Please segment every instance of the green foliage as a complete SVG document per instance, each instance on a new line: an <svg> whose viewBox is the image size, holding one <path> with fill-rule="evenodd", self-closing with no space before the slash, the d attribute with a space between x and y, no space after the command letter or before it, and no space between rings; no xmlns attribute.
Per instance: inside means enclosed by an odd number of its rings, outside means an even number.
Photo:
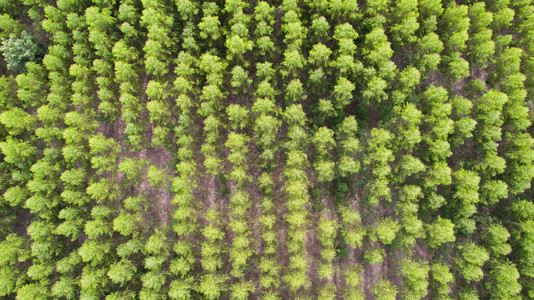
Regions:
<svg viewBox="0 0 534 300"><path fill-rule="evenodd" d="M255 285L250 281L246 282L244 282L233 284L230 289L231 290L231 294L232 299L247 299L249 298L249 294L253 292L255 289Z"/></svg>
<svg viewBox="0 0 534 300"><path fill-rule="evenodd" d="M428 237L428 243L432 248L436 248L440 246L445 243L452 242L456 240L454 233L454 224L450 220L439 217L435 221L427 227Z"/></svg>
<svg viewBox="0 0 534 300"><path fill-rule="evenodd" d="M409 259L404 259L401 263L400 269L404 279L404 292L403 290L404 297L418 299L426 296L428 292L428 273L430 268L426 262L419 262L413 261Z"/></svg>
<svg viewBox="0 0 534 300"><path fill-rule="evenodd" d="M482 269L481 269L484 264L489 258L488 252L482 247L471 242L464 245L457 246L460 251L460 256L455 260L460 268L461 273L467 282L476 281L480 281L484 275Z"/></svg>
<svg viewBox="0 0 534 300"><path fill-rule="evenodd" d="M387 245L392 243L392 242L395 238L396 233L400 230L400 225L395 221L388 217L382 220L377 224L376 229L376 234L378 238L383 244Z"/></svg>
<svg viewBox="0 0 534 300"><path fill-rule="evenodd" d="M450 271L449 267L441 263L434 263L431 267L432 279L434 280L436 288L438 294L445 296L450 293L450 285L454 280L454 276Z"/></svg>
<svg viewBox="0 0 534 300"><path fill-rule="evenodd" d="M140 159L125 158L122 162L119 163L119 169L118 167L119 172L121 172L125 174L125 176L129 181L138 182L141 174L141 170L147 165L150 163L146 160Z"/></svg>
<svg viewBox="0 0 534 300"><path fill-rule="evenodd" d="M36 122L36 118L23 110L16 107L12 109L4 112L0 114L0 121L8 130L11 135L15 136L25 132L34 128Z"/></svg>
<svg viewBox="0 0 534 300"><path fill-rule="evenodd" d="M375 299L386 300L395 300L398 292L396 286L386 279L381 279L377 281L377 283L372 287L372 291L375 297Z"/></svg>
<svg viewBox="0 0 534 300"><path fill-rule="evenodd" d="M22 31L19 38L15 35L10 35L9 39L3 40L2 45L0 49L7 64L8 68L16 74L24 73L26 69L25 64L28 62L37 62L42 56L43 52L39 43L36 38L26 31Z"/></svg>
<svg viewBox="0 0 534 300"><path fill-rule="evenodd" d="M208 299L218 299L225 290L223 287L223 285L227 279L226 276L208 274L203 276L202 277L200 283L198 287L198 291L204 295Z"/></svg>
<svg viewBox="0 0 534 300"><path fill-rule="evenodd" d="M382 264L384 260L385 253L384 249L379 247L376 247L369 250L367 250L364 254L364 259L371 264L375 265L380 264Z"/></svg>
<svg viewBox="0 0 534 300"><path fill-rule="evenodd" d="M507 261L502 262L497 262L495 266L492 267L489 273L491 280L488 284L489 289L495 299L513 299L518 298L520 291L521 293L522 288L518 281L520 275L514 264Z"/></svg>
<svg viewBox="0 0 534 300"><path fill-rule="evenodd" d="M4 161L11 164L18 165L23 165L27 163L31 162L32 158L37 154L37 149L31 145L28 141L25 142L9 137L3 142L0 142L0 148L5 157L4 156Z"/></svg>
<svg viewBox="0 0 534 300"><path fill-rule="evenodd" d="M496 257L501 256L505 256L509 254L512 250L511 246L507 243L511 235L508 231L503 225L499 224L492 224L487 228L486 239L487 244L492 252L492 255Z"/></svg>
<svg viewBox="0 0 534 300"><path fill-rule="evenodd" d="M161 188L169 184L169 177L165 169L161 168L158 167L154 165L150 165L147 172L147 177L151 186Z"/></svg>
<svg viewBox="0 0 534 300"><path fill-rule="evenodd" d="M122 260L110 266L109 270L107 273L108 277L110 278L112 282L121 284L122 285L129 281L132 277L136 271L136 267L128 260Z"/></svg>
<svg viewBox="0 0 534 300"><path fill-rule="evenodd" d="M0 297L8 299L337 299L481 299L534 299L534 209L531 186L534 177L532 123L532 91L534 80L534 12L530 1L456 2L436 0L357 1L349 0L216 1L164 0L0 0L0 34L4 59L0 84Z"/></svg>

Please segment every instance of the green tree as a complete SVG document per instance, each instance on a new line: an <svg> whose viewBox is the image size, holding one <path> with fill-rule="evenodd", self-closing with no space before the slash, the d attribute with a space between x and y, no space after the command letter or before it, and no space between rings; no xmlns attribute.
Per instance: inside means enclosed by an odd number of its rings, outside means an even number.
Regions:
<svg viewBox="0 0 534 300"><path fill-rule="evenodd" d="M12 108L12 109L5 111L0 114L0 122L5 125L11 135L15 136L25 132L34 129L37 118L29 114L23 110L17 107Z"/></svg>
<svg viewBox="0 0 534 300"><path fill-rule="evenodd" d="M311 26L312 36L317 40L322 40L320 39L326 37L329 31L330 27L329 23L328 22L325 17L321 16L318 16L312 19Z"/></svg>
<svg viewBox="0 0 534 300"><path fill-rule="evenodd" d="M340 109L348 105L352 101L353 97L353 92L355 88L354 84L344 77L339 77L336 85L333 92L334 100L336 107Z"/></svg>
<svg viewBox="0 0 534 300"><path fill-rule="evenodd" d="M382 78L378 77L373 77L368 83L367 88L363 92L363 96L365 100L369 101L369 103L379 103L385 100L389 97L385 90L388 86L387 81Z"/></svg>
<svg viewBox="0 0 534 300"><path fill-rule="evenodd" d="M461 273L467 282L476 281L480 281L484 275L482 269L485 262L489 260L489 255L485 248L478 246L472 242L463 245L457 246L460 251L460 256L455 260L460 268Z"/></svg>
<svg viewBox="0 0 534 300"><path fill-rule="evenodd" d="M108 270L107 275L111 280L111 281L115 283L119 283L121 286L131 280L137 270L135 266L131 261L126 259L123 259L117 262L116 262L109 267L109 272Z"/></svg>
<svg viewBox="0 0 534 300"><path fill-rule="evenodd" d="M481 202L485 204L492 205L496 204L499 200L504 199L508 197L508 185L504 181L498 180L485 180L480 188L480 194Z"/></svg>
<svg viewBox="0 0 534 300"><path fill-rule="evenodd" d="M318 43L313 46L312 50L310 50L310 56L308 60L310 63L316 66L321 67L326 66L329 60L330 55L332 54L332 50L331 50L326 46L321 43Z"/></svg>
<svg viewBox="0 0 534 300"><path fill-rule="evenodd" d="M225 290L224 285L227 280L227 277L222 275L207 274L202 276L199 283L198 287L198 291L204 295L208 299L219 299L221 295Z"/></svg>
<svg viewBox="0 0 534 300"><path fill-rule="evenodd" d="M149 161L144 159L135 159L126 157L123 161L119 163L119 169L118 167L119 172L124 173L127 180L134 182L138 182L139 181L142 169L149 164Z"/></svg>
<svg viewBox="0 0 534 300"><path fill-rule="evenodd" d="M388 245L392 243L392 242L395 238L396 234L400 229L401 228L399 224L395 221L388 217L379 222L376 226L376 234L378 238L384 245Z"/></svg>
<svg viewBox="0 0 534 300"><path fill-rule="evenodd" d="M441 60L440 54L444 48L444 46L439 37L436 33L432 32L418 39L418 44L421 50L421 54L417 56L417 62L418 68L422 73L423 75L430 71L437 70L439 64Z"/></svg>
<svg viewBox="0 0 534 300"><path fill-rule="evenodd" d="M433 248L437 248L445 243L452 242L456 240L454 233L454 225L451 221L447 219L443 219L439 217L427 226L428 238L428 244Z"/></svg>
<svg viewBox="0 0 534 300"><path fill-rule="evenodd" d="M9 69L18 74L24 73L26 69L25 64L28 62L37 62L42 56L44 54L37 40L30 33L23 31L18 38L16 35L10 35L9 39L4 40L0 49L2 52L5 60Z"/></svg>
<svg viewBox="0 0 534 300"><path fill-rule="evenodd" d="M151 186L161 188L167 185L168 185L170 179L165 169L157 167L158 166L152 165L148 168L147 175L147 177Z"/></svg>
<svg viewBox="0 0 534 300"><path fill-rule="evenodd" d="M450 271L449 267L441 263L433 263L431 267L432 278L435 283L435 288L438 294L444 296L448 295L451 289L449 285L454 281L454 276Z"/></svg>
<svg viewBox="0 0 534 300"><path fill-rule="evenodd" d="M282 61L282 65L284 68L281 72L281 74L285 77L291 74L294 76L303 68L306 62L306 61L299 51L295 50L286 50L284 53L284 60Z"/></svg>
<svg viewBox="0 0 534 300"><path fill-rule="evenodd" d="M515 265L508 261L503 261L501 262L495 262L491 268L489 274L489 281L487 284L493 298L498 299L520 299L519 294L521 292L522 288L521 284L518 282L520 275Z"/></svg>
<svg viewBox="0 0 534 300"><path fill-rule="evenodd" d="M505 256L511 253L512 249L508 241L511 235L505 227L500 224L496 223L490 225L486 230L485 236L485 240L489 248L492 252L492 256L495 257L501 256Z"/></svg>
<svg viewBox="0 0 534 300"><path fill-rule="evenodd" d="M37 149L33 146L27 141L26 142L20 141L9 136L4 142L0 142L0 148L5 156L4 161L11 164L23 166L26 162L26 164L30 163L37 153Z"/></svg>
<svg viewBox="0 0 534 300"><path fill-rule="evenodd" d="M451 3L453 4L448 5L444 12L442 16L443 22L443 26L440 26L440 30L444 33L446 47L449 52L456 51L460 51L464 50L466 46L466 42L468 38L468 31L470 20L467 16L468 12L468 7L465 5L458 5L455 3Z"/></svg>
<svg viewBox="0 0 534 300"><path fill-rule="evenodd" d="M371 249L365 251L363 256L364 260L371 264L375 265L379 265L383 263L385 254L386 254L384 249L379 246L378 247L374 247Z"/></svg>
<svg viewBox="0 0 534 300"><path fill-rule="evenodd" d="M241 282L233 284L230 288L231 293L230 294L232 299L238 299L244 300L249 298L249 294L254 292L256 288L254 284L250 281L246 281L248 282Z"/></svg>
<svg viewBox="0 0 534 300"><path fill-rule="evenodd" d="M127 236L135 234L139 231L138 225L141 220L139 215L135 215L127 213L121 212L113 221L113 229L118 232L123 236Z"/></svg>
<svg viewBox="0 0 534 300"><path fill-rule="evenodd" d="M398 293L396 286L386 279L379 279L371 289L375 297L375 299L380 300L395 300Z"/></svg>
<svg viewBox="0 0 534 300"><path fill-rule="evenodd" d="M299 102L300 102L304 101L307 97L303 87L303 85L299 79L295 78L295 79L291 80L286 87L286 94L285 98L288 103Z"/></svg>
<svg viewBox="0 0 534 300"><path fill-rule="evenodd" d="M425 297L428 293L428 273L430 269L427 262L421 262L413 261L410 259L403 259L401 263L400 269L404 279L404 288L403 295L408 299L419 299Z"/></svg>
<svg viewBox="0 0 534 300"><path fill-rule="evenodd" d="M396 4L392 11L393 26L391 27L391 31L394 38L400 45L404 45L404 43L412 43L416 41L417 37L416 38L415 33L419 28L419 24L417 20L419 15L417 7L417 1L409 0L404 0L402 1L396 2Z"/></svg>
<svg viewBox="0 0 534 300"><path fill-rule="evenodd" d="M28 191L24 188L20 186L9 187L3 194L4 199L9 205L14 207L24 202L28 197Z"/></svg>

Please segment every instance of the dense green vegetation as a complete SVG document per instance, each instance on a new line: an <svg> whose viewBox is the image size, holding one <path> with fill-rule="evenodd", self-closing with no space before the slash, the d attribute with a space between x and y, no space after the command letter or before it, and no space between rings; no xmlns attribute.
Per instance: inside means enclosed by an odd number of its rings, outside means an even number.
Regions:
<svg viewBox="0 0 534 300"><path fill-rule="evenodd" d="M534 299L534 147L533 131L534 107L534 3L530 0L463 1L419 0L288 0L266 1L222 0L0 0L0 138L0 297L7 299L424 299Z"/></svg>

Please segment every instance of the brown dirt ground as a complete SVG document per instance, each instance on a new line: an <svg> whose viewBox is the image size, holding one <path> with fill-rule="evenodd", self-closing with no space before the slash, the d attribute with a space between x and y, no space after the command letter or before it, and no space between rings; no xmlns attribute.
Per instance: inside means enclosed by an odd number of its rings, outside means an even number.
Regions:
<svg viewBox="0 0 534 300"><path fill-rule="evenodd" d="M121 140L126 124L121 118L117 118L113 123L102 125L99 131L109 138L113 138L121 144L121 151L119 154L119 162L123 160L125 157L149 160L149 166L152 165L165 169L170 176L175 172L169 168L169 163L172 157L171 153L161 147L147 147L143 150L132 152L128 150L128 145ZM151 225L151 227L157 226L154 222L161 225L169 224L172 217L172 209L171 200L172 196L166 187L158 188L150 186L146 176L142 176L140 184L133 186L133 194L146 196L149 204L155 211L150 211L146 214L147 220ZM119 181L124 179L123 174L119 173L118 178ZM148 171L148 166L143 169ZM123 195L126 197L131 195Z"/></svg>

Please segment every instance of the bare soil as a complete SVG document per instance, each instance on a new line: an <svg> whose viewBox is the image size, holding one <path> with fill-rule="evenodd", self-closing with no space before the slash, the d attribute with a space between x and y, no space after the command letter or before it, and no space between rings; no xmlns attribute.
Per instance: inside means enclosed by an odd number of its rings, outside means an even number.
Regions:
<svg viewBox="0 0 534 300"><path fill-rule="evenodd" d="M105 137L115 139L121 146L121 150L119 154L119 163L127 157L132 158L148 160L150 165L144 168L144 172L148 171L148 167L153 165L165 169L170 178L174 174L174 170L170 170L169 163L173 155L162 147L151 147L149 146L142 150L133 152L128 150L128 145L121 140L126 124L121 118L117 118L114 122L102 124L99 130ZM138 195L143 195L147 197L147 201L151 209L145 216L151 228L169 224L172 217L172 207L171 202L172 196L167 186L159 188L150 186L146 176L142 176L140 184L133 185L133 194ZM119 172L117 180L121 181L125 179L123 174ZM126 197L131 195L123 195Z"/></svg>

